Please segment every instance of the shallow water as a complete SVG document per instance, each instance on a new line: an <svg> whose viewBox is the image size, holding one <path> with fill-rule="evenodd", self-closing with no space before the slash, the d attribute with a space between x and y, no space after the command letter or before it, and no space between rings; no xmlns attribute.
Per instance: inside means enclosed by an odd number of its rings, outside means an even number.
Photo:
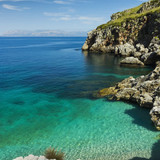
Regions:
<svg viewBox="0 0 160 160"><path fill-rule="evenodd" d="M67 38L0 38L0 160L10 160L19 156L26 156L29 154L39 155L43 154L45 149L52 146L61 150L65 153L66 160L77 160L78 158L82 160L127 160L136 157L144 157L146 158L153 157L153 153L158 152L158 141L156 137L159 133L155 129L150 120L149 110L143 109L135 105L122 102L109 101L105 99L93 99L92 95L94 91L102 88L111 86L125 78L131 75L135 77L147 73L152 69L147 67L143 68L130 68L119 66L119 58L103 54L90 54L82 53L80 49L86 38L77 38L69 37Z"/></svg>

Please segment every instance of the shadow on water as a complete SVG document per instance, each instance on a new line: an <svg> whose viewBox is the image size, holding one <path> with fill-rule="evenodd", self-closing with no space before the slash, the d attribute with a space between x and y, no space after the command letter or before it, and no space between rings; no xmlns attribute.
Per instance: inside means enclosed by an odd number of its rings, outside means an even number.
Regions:
<svg viewBox="0 0 160 160"><path fill-rule="evenodd" d="M139 157L135 157L129 160L160 160L160 140L158 140L152 147L151 158L148 159Z"/></svg>
<svg viewBox="0 0 160 160"><path fill-rule="evenodd" d="M152 148L152 151L150 160L160 160L160 140L157 140L159 141L155 143Z"/></svg>
<svg viewBox="0 0 160 160"><path fill-rule="evenodd" d="M131 109L125 111L125 114L127 114L133 118L133 122L132 123L136 124L145 128L154 132L156 132L157 131L153 125L150 119L150 117L149 113L150 109L143 108L137 105L138 104L133 104L135 107Z"/></svg>
<svg viewBox="0 0 160 160"><path fill-rule="evenodd" d="M137 104L132 104L136 107L125 111L125 113L132 117L133 119L133 123L143 127L151 131L156 132L157 132L157 131L152 123L150 119L149 112L150 110L148 109L139 107ZM160 160L160 140L158 140L152 147L151 158L147 159L148 158L139 157L135 157L129 160Z"/></svg>
<svg viewBox="0 0 160 160"><path fill-rule="evenodd" d="M80 68L75 68L76 64L72 64L74 69L66 70L68 73L69 70L69 73L64 75L65 76L60 75L57 77L52 73L48 76L49 75L44 76L34 77L25 80L24 83L26 83L26 81L32 85L35 84L33 88L33 92L39 93L50 94L56 92L58 97L63 98L86 98L93 99L93 92L94 92L103 88L114 86L117 82L121 81L125 78L129 77L130 75L137 76L144 74L147 74L150 70L150 68L131 68L123 67L119 65L120 58L112 55L111 54L83 53L83 56L81 57ZM65 70L68 66L64 66ZM76 76L75 77L77 78L70 78L72 77ZM76 73L73 71L76 70ZM83 70L82 72L79 70Z"/></svg>

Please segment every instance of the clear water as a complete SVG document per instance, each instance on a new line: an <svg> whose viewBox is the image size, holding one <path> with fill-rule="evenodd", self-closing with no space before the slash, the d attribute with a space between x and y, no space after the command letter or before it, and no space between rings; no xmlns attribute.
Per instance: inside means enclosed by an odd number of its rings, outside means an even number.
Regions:
<svg viewBox="0 0 160 160"><path fill-rule="evenodd" d="M154 128L150 120L149 110L143 109L135 105L119 102L109 101L105 99L92 99L93 92L102 88L111 86L125 78L131 75L138 76L149 72L151 68L132 68L120 67L118 63L119 59L110 55L99 55L82 53L80 49L86 38L0 38L0 160L9 160L21 156L26 156L29 154L42 155L45 149L52 146L61 150L65 153L66 160L75 160L79 159L84 160L126 160L135 157L143 157L148 158L158 151L157 147L158 141L155 137L160 134Z"/></svg>

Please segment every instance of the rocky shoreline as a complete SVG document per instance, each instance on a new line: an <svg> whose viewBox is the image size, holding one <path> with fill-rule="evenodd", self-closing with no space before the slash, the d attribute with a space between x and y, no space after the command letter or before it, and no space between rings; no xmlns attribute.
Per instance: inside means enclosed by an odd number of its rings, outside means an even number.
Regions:
<svg viewBox="0 0 160 160"><path fill-rule="evenodd" d="M152 72L145 76L141 76L135 79L136 78L130 77L128 78L123 80L122 82L117 83L114 87L106 88L105 88L101 90L97 93L97 97L109 97L110 99L119 100L123 100L127 101L134 102L138 103L141 107L150 108L151 110L150 112L151 118L157 130L160 130L160 65L157 65L157 66Z"/></svg>
<svg viewBox="0 0 160 160"><path fill-rule="evenodd" d="M136 78L130 77L120 82L114 86L109 88L105 88L99 91L96 95L98 97L108 97L112 99L129 101L138 103L141 107L150 108L151 110L150 112L151 118L157 130L160 130L160 2L157 0L150 0L137 7L121 12L116 13L111 16L111 21L98 27L94 30L88 33L88 36L82 48L83 51L103 53L111 53L117 56L123 56L124 58L120 63L121 65L125 64L130 65L137 65L139 66L150 65L156 68L150 73L150 74Z"/></svg>

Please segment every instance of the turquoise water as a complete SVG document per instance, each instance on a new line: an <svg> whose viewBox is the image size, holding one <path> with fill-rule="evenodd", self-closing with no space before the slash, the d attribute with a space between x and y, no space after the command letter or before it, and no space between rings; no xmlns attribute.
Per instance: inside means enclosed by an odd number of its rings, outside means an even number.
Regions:
<svg viewBox="0 0 160 160"><path fill-rule="evenodd" d="M90 54L82 53L80 49L86 38L75 38L71 37L69 38L0 38L0 160L10 160L19 156L26 156L29 154L39 155L43 154L45 149L52 146L64 152L67 160L127 160L136 157L140 157L149 158L159 152L159 143L156 138L159 134L155 129L150 120L149 110L143 109L135 105L122 102L109 101L105 99L94 99L92 96L93 92L102 88L111 86L125 78L131 75L136 77L143 74L147 74L151 69L147 67L143 68L133 68L121 67L118 63L120 59L109 55Z"/></svg>

